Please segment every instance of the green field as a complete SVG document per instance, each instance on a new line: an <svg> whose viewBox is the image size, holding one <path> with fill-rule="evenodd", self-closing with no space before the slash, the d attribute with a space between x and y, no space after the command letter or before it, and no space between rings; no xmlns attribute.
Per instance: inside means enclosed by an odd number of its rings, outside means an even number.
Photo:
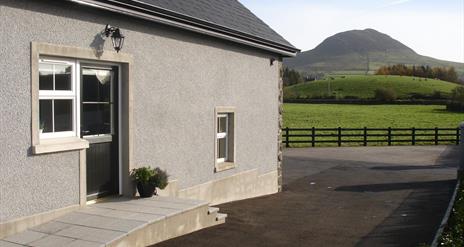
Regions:
<svg viewBox="0 0 464 247"><path fill-rule="evenodd" d="M449 96L451 90L459 85L453 83L437 80L418 78L403 76L388 76L366 75L333 75L321 80L294 85L284 89L284 99L307 98L318 98L332 96L342 99L346 97L356 97L362 99L369 99L374 97L375 90L379 88L390 88L394 89L399 99L406 99L410 98L411 94L418 94L430 96L437 92L441 92L442 95Z"/></svg>
<svg viewBox="0 0 464 247"><path fill-rule="evenodd" d="M284 104L284 127L309 129L313 127L318 128L384 128L390 127L395 128L456 128L460 122L464 121L464 113L454 113L446 111L445 106L435 105L428 106L424 105L359 105L337 104ZM311 137L292 137L291 140L304 141L311 140ZM304 144L291 144L291 147L306 147L310 145L308 142ZM317 140L336 140L336 137L318 137ZM320 143L316 146L335 146L338 144L332 143ZM301 134L310 135L310 131L291 132L290 134ZM319 131L318 134L336 134L336 131ZM369 143L369 145L386 145L386 141ZM396 137L393 139L402 140L411 140L411 136L407 137ZM406 134L410 135L412 131L396 131L397 134ZM343 140L363 140L357 137L348 137ZM418 137L417 140L429 140L434 137ZM362 144L358 143L343 144L343 146L356 146ZM380 134L385 135L385 131L375 131L370 134ZM352 131L348 134L362 134L362 131ZM450 134L455 135L456 131L447 131L442 134ZM396 144L410 145L411 142L405 142ZM422 144L433 145L433 142L420 143ZM453 144L449 142L440 142L440 144ZM439 140L448 140L446 136Z"/></svg>
<svg viewBox="0 0 464 247"><path fill-rule="evenodd" d="M359 128L363 127L374 128L385 128L389 127L408 128L414 127L427 128L437 127L444 128L454 128L458 126L460 122L464 121L464 113L455 113L446 111L446 106L434 105L427 106L425 105L358 105L336 104L284 104L284 127L297 128L309 128L313 127L320 128L328 127Z"/></svg>

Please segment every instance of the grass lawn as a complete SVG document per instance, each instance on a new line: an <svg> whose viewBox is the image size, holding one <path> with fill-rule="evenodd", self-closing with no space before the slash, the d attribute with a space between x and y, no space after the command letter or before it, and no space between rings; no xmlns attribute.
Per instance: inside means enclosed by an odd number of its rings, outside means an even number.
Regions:
<svg viewBox="0 0 464 247"><path fill-rule="evenodd" d="M314 127L319 128L323 128L327 127L332 128L338 127L347 128L360 128L364 127L373 128L385 128L389 127L408 128L414 127L419 128L431 128L435 127L446 128L454 128L458 126L460 122L464 121L464 113L454 113L446 111L446 106L434 105L427 106L425 105L357 105L335 104L284 104L284 127L297 128L309 128Z"/></svg>
<svg viewBox="0 0 464 247"><path fill-rule="evenodd" d="M436 92L441 92L442 95L449 96L451 90L458 86L457 84L438 80L418 78L403 76L387 76L365 75L349 75L343 76L337 75L334 75L325 77L325 79L312 82L308 82L291 86L284 89L284 98L288 99L301 98L311 98L331 95L341 99L348 96L355 97L362 99L366 99L373 98L375 90L379 88L391 88L395 90L399 99L405 99L410 98L411 94L418 94L430 96Z"/></svg>

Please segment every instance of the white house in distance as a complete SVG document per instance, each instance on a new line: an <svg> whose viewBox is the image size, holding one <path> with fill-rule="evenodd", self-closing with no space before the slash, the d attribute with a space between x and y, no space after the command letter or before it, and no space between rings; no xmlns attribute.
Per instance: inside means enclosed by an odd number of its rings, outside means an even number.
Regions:
<svg viewBox="0 0 464 247"><path fill-rule="evenodd" d="M26 222L30 225L38 224L62 212L84 207L89 200L114 195L134 196L135 187L129 176L130 169L142 166L160 167L170 173L170 185L160 194L207 201L216 204L278 192L281 182L281 126L282 82L280 74L282 57L295 56L298 50L236 0L71 0L67 1L37 0L0 0L0 104L0 140L2 144L0 155L0 225L11 227Z"/></svg>

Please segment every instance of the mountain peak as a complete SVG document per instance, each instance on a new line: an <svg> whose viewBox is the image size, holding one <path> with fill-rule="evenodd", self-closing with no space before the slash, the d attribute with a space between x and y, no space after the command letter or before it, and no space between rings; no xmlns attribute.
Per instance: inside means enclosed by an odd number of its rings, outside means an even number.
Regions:
<svg viewBox="0 0 464 247"><path fill-rule="evenodd" d="M464 73L464 68L463 64L444 61L420 55L399 41L394 39L388 35L371 28L361 30L352 30L338 33L326 39L314 49L300 53L294 58L283 59L286 67L310 73L316 72L333 73L362 73L371 72L371 73L383 65L397 64L426 65L444 67L454 66L459 73Z"/></svg>
<svg viewBox="0 0 464 247"><path fill-rule="evenodd" d="M330 56L337 56L352 53L356 53L365 54L371 52L376 52L401 51L407 53L411 53L416 54L413 50L387 35L376 30L370 28L362 30L352 30L339 33L332 36L324 40L321 44L316 47L313 51L317 53L321 53Z"/></svg>

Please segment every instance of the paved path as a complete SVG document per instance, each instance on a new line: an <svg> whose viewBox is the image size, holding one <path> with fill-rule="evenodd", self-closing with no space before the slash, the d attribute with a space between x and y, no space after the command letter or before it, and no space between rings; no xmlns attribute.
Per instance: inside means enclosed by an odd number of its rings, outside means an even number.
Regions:
<svg viewBox="0 0 464 247"><path fill-rule="evenodd" d="M0 239L0 247L93 247L116 246L138 246L156 243L171 236L178 236L184 232L190 232L201 227L208 227L220 223L216 219L217 214L207 215L208 203L204 201L157 196L150 198L126 198L122 197L112 198L107 198L103 201L66 214L51 221L31 228L25 231ZM177 229L178 224L181 220L189 222L193 222L197 224L185 224L182 230ZM151 233L158 230L156 235ZM158 229L167 229L162 232Z"/></svg>
<svg viewBox="0 0 464 247"><path fill-rule="evenodd" d="M284 193L220 205L221 210L229 215L226 224L201 231L162 243L156 246L204 246L226 247L239 246L243 247L268 246L416 246L422 243L430 243L447 207L455 183L457 152L457 147L377 147L290 149L285 151L284 174Z"/></svg>

